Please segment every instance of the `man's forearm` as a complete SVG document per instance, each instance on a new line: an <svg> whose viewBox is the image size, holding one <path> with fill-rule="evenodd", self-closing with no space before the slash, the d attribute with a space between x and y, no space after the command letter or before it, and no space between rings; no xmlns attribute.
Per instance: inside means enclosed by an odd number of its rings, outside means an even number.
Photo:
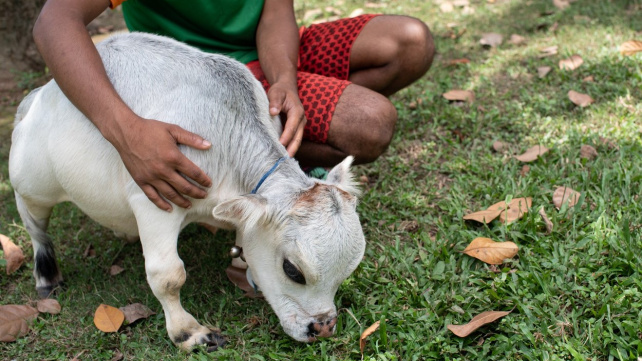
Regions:
<svg viewBox="0 0 642 361"><path fill-rule="evenodd" d="M93 122L107 139L111 141L118 136L118 121L134 114L116 92L108 78L100 57L84 25L106 8L109 2L98 1L88 5L89 1L82 5L89 8L82 10L75 8L78 2L49 0L46 4L34 27L34 38L37 46L60 88L75 106Z"/></svg>
<svg viewBox="0 0 642 361"><path fill-rule="evenodd" d="M292 0L266 0L261 18L257 30L257 44L260 64L269 83L285 82L290 86L296 87L296 78L297 62L299 47L299 36L294 13Z"/></svg>

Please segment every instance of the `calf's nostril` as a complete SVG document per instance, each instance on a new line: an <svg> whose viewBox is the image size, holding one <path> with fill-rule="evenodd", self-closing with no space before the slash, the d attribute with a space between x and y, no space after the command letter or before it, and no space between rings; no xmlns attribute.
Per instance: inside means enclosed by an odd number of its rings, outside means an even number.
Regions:
<svg viewBox="0 0 642 361"><path fill-rule="evenodd" d="M308 331L307 336L311 338L316 337L319 333L319 329L317 328L317 324L313 322L310 322L308 325Z"/></svg>

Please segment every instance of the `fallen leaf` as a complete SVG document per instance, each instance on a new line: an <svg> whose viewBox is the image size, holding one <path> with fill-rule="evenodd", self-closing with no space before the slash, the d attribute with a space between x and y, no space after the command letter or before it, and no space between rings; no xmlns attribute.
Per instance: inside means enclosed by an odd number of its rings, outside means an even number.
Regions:
<svg viewBox="0 0 642 361"><path fill-rule="evenodd" d="M526 198L518 198L512 199L506 211L500 214L500 222L508 224L520 219L528 212L532 205L532 198L528 197Z"/></svg>
<svg viewBox="0 0 642 361"><path fill-rule="evenodd" d="M493 322L496 320L509 314L512 311L486 311L474 317L469 323L462 325L447 325L447 328L456 335L460 337L465 337L472 333L480 327Z"/></svg>
<svg viewBox="0 0 642 361"><path fill-rule="evenodd" d="M582 79L585 82L594 82L594 78L591 74L590 76L588 76Z"/></svg>
<svg viewBox="0 0 642 361"><path fill-rule="evenodd" d="M550 234L552 232L553 228L553 224L547 216L543 207L541 207L539 211L539 215L541 216L542 220L545 224L546 228L546 234Z"/></svg>
<svg viewBox="0 0 642 361"><path fill-rule="evenodd" d="M121 351L117 349L116 351L115 349L114 355L111 359L110 361L120 361L124 359L124 356Z"/></svg>
<svg viewBox="0 0 642 361"><path fill-rule="evenodd" d="M380 3L366 2L364 6L367 8L386 8L388 5L385 3Z"/></svg>
<svg viewBox="0 0 642 361"><path fill-rule="evenodd" d="M361 334L360 339L360 350L362 354L363 354L365 347L366 342L366 338L370 336L372 334L378 329L380 325L380 321L377 321L369 327Z"/></svg>
<svg viewBox="0 0 642 361"><path fill-rule="evenodd" d="M45 298L47 299L42 299L38 300L37 305L37 309L39 312L52 314L56 314L60 313L61 309L61 306L57 300L49 298Z"/></svg>
<svg viewBox="0 0 642 361"><path fill-rule="evenodd" d="M501 34L493 33L484 33L483 35L482 33L482 37L480 40L480 44L490 47L496 47L500 45L503 41L503 37Z"/></svg>
<svg viewBox="0 0 642 361"><path fill-rule="evenodd" d="M576 55L573 55L569 58L565 59L561 59L558 64L560 69L565 70L574 70L576 69L583 64L583 60L580 55L574 54Z"/></svg>
<svg viewBox="0 0 642 361"><path fill-rule="evenodd" d="M618 149L618 145L612 140L601 136L599 138L603 146L607 146L610 149Z"/></svg>
<svg viewBox="0 0 642 361"><path fill-rule="evenodd" d="M445 99L452 101L462 101L473 102L475 98L474 94L472 91L464 90L452 90L447 92L442 95Z"/></svg>
<svg viewBox="0 0 642 361"><path fill-rule="evenodd" d="M526 165L523 165L522 170L521 168L520 175L523 177L527 175L525 174L528 174L530 170L530 166Z"/></svg>
<svg viewBox="0 0 642 361"><path fill-rule="evenodd" d="M129 325L140 319L145 319L152 315L157 314L146 306L140 303L135 303L119 308L119 310L123 312L125 319Z"/></svg>
<svg viewBox="0 0 642 361"><path fill-rule="evenodd" d="M412 233L416 232L419 228L418 222L414 220L407 221L405 220L400 223L399 229L406 232L411 233Z"/></svg>
<svg viewBox="0 0 642 361"><path fill-rule="evenodd" d="M305 22L310 21L318 17L323 14L323 11L320 9L310 9L312 10L308 10L304 13L303 20Z"/></svg>
<svg viewBox="0 0 642 361"><path fill-rule="evenodd" d="M83 253L83 257L86 258L91 257L95 257L95 251L92 244L89 244Z"/></svg>
<svg viewBox="0 0 642 361"><path fill-rule="evenodd" d="M582 145L580 151L580 157L586 159L591 160L597 157L598 155L597 150L593 147L589 145Z"/></svg>
<svg viewBox="0 0 642 361"><path fill-rule="evenodd" d="M361 15L364 14L364 10L361 8L357 8L350 13L348 17L351 18L353 18Z"/></svg>
<svg viewBox="0 0 642 361"><path fill-rule="evenodd" d="M543 66L537 68L539 78L544 78L552 69L552 67L547 66Z"/></svg>
<svg viewBox="0 0 642 361"><path fill-rule="evenodd" d="M111 276L114 276L119 274L123 272L124 270L124 268L118 265L112 265L110 268L109 272Z"/></svg>
<svg viewBox="0 0 642 361"><path fill-rule="evenodd" d="M526 38L522 36L516 34L512 34L508 42L514 45L518 45L524 43L526 40Z"/></svg>
<svg viewBox="0 0 642 361"><path fill-rule="evenodd" d="M630 40L620 45L620 51L622 55L626 56L630 56L638 52L642 52L642 41L634 40Z"/></svg>
<svg viewBox="0 0 642 361"><path fill-rule="evenodd" d="M508 149L509 145L506 143L498 140L494 142L493 141L492 148L497 152L501 152L507 149Z"/></svg>
<svg viewBox="0 0 642 361"><path fill-rule="evenodd" d="M29 330L28 322L34 319L38 314L38 310L28 305L0 305L0 342L13 342L18 338L26 335Z"/></svg>
<svg viewBox="0 0 642 361"><path fill-rule="evenodd" d="M574 206L578 201L581 195L582 194L568 187L558 187L555 191L553 195L553 202L558 210L561 208L564 203L568 202L568 207L570 208Z"/></svg>
<svg viewBox="0 0 642 361"><path fill-rule="evenodd" d="M560 23L556 22L552 24L548 30L551 32L555 32L557 29L559 25L559 24Z"/></svg>
<svg viewBox="0 0 642 361"><path fill-rule="evenodd" d="M509 241L507 242L496 242L488 238L478 237L473 240L464 250L463 253L489 264L502 264L504 260L515 256L518 251L518 246L514 243Z"/></svg>
<svg viewBox="0 0 642 361"><path fill-rule="evenodd" d="M491 222L501 214L503 210L501 209L495 209L491 210L489 209L484 210L465 215L463 218L465 220L473 220L482 223L487 224Z"/></svg>
<svg viewBox="0 0 642 361"><path fill-rule="evenodd" d="M558 53L558 46L551 46L547 47L540 49L540 53L539 57L541 58L550 56L555 55Z"/></svg>
<svg viewBox="0 0 642 361"><path fill-rule="evenodd" d="M454 59L450 60L446 63L448 66L452 66L460 64L466 64L470 63L470 60L466 58L461 58L459 59Z"/></svg>
<svg viewBox="0 0 642 361"><path fill-rule="evenodd" d="M454 9L454 5L450 2L443 2L445 3L440 4L440 10L445 13L449 13L453 11Z"/></svg>
<svg viewBox="0 0 642 361"><path fill-rule="evenodd" d="M4 254L4 258L7 262L6 263L6 271L7 275L11 274L21 267L24 261L24 255L21 249L16 245L7 237L1 234L0 235L0 243L2 247Z"/></svg>
<svg viewBox="0 0 642 361"><path fill-rule="evenodd" d="M245 292L244 296L251 298L262 298L263 296L261 292L256 292L252 286L248 283L246 274L247 270L242 268L233 266L232 265L226 268L226 274L229 280L235 285Z"/></svg>
<svg viewBox="0 0 642 361"><path fill-rule="evenodd" d="M522 162L531 162L535 161L539 157L547 152L548 152L549 149L543 146L539 145L530 148L526 150L527 151L522 154L517 156L514 156L514 158Z"/></svg>
<svg viewBox="0 0 642 361"><path fill-rule="evenodd" d="M553 2L554 6L561 10L563 10L570 6L570 3L566 0L553 0Z"/></svg>
<svg viewBox="0 0 642 361"><path fill-rule="evenodd" d="M98 306L95 312L94 319L94 323L97 328L102 331L109 333L113 332L117 332L120 327L123 323L125 317L123 312L117 308L108 305L102 304Z"/></svg>
<svg viewBox="0 0 642 361"><path fill-rule="evenodd" d="M593 103L594 99L588 95L571 90L568 93L568 98L575 104L581 107L585 107Z"/></svg>

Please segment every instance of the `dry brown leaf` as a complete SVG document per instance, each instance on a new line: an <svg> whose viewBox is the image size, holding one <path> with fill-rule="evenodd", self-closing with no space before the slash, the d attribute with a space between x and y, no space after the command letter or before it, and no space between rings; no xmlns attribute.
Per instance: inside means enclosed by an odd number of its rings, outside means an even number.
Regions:
<svg viewBox="0 0 642 361"><path fill-rule="evenodd" d="M443 94L443 97L448 100L453 101L462 101L473 102L475 98L474 94L472 91L466 90L452 90Z"/></svg>
<svg viewBox="0 0 642 361"><path fill-rule="evenodd" d="M406 232L412 233L416 232L419 228L419 223L415 220L405 220L401 222L398 229Z"/></svg>
<svg viewBox="0 0 642 361"><path fill-rule="evenodd" d="M484 33L483 35L482 33L482 37L480 40L480 44L485 45L483 46L495 47L500 46L503 41L503 37L501 34L495 33Z"/></svg>
<svg viewBox="0 0 642 361"><path fill-rule="evenodd" d="M560 209L564 203L568 202L568 207L570 208L576 205L581 195L582 194L568 187L558 187L555 191L553 195L553 202L557 209Z"/></svg>
<svg viewBox="0 0 642 361"><path fill-rule="evenodd" d="M558 53L558 46L551 46L547 47L540 49L540 53L539 57L541 58L550 56L555 55Z"/></svg>
<svg viewBox="0 0 642 361"><path fill-rule="evenodd" d="M377 321L369 327L361 334L360 339L360 350L362 354L363 354L365 347L366 342L366 338L370 336L372 334L378 329L380 325L380 321Z"/></svg>
<svg viewBox="0 0 642 361"><path fill-rule="evenodd" d="M92 244L89 244L83 253L83 257L86 258L91 257L95 257L95 251Z"/></svg>
<svg viewBox="0 0 642 361"><path fill-rule="evenodd" d="M459 59L454 59L450 60L445 64L448 66L452 66L462 64L466 64L470 63L470 60L466 58L461 58Z"/></svg>
<svg viewBox="0 0 642 361"><path fill-rule="evenodd" d="M580 151L580 157L585 159L592 160L598 156L598 154L597 150L593 147L589 145L582 145Z"/></svg>
<svg viewBox="0 0 642 361"><path fill-rule="evenodd" d="M108 305L102 304L95 311L94 319L94 323L97 328L102 331L108 333L113 332L117 332L120 327L123 323L125 317L123 312L117 308Z"/></svg>
<svg viewBox="0 0 642 361"><path fill-rule="evenodd" d="M514 45L518 45L523 43L527 40L524 37L516 34L512 34L509 41L508 42Z"/></svg>
<svg viewBox="0 0 642 361"><path fill-rule="evenodd" d="M364 10L361 8L357 8L350 13L348 17L351 18L353 18L361 15L364 14Z"/></svg>
<svg viewBox="0 0 642 361"><path fill-rule="evenodd" d="M453 11L454 9L454 5L450 2L443 2L445 3L440 4L440 10L445 13L449 13Z"/></svg>
<svg viewBox="0 0 642 361"><path fill-rule="evenodd" d="M591 74L590 76L588 76L582 79L585 82L594 82L594 78Z"/></svg>
<svg viewBox="0 0 642 361"><path fill-rule="evenodd" d="M512 242L496 242L488 238L480 237L476 238L464 249L463 253L489 264L502 264L504 260L515 256L518 251L518 246Z"/></svg>
<svg viewBox="0 0 642 361"><path fill-rule="evenodd" d="M8 275L16 271L24 262L25 257L21 249L16 245L7 237L1 234L0 235L0 243L2 247L4 253L4 257L7 262L6 265L6 271L7 275Z"/></svg>
<svg viewBox="0 0 642 361"><path fill-rule="evenodd" d="M553 0L553 2L554 6L561 10L563 10L570 6L570 2L567 0Z"/></svg>
<svg viewBox="0 0 642 361"><path fill-rule="evenodd" d="M616 149L620 148L618 146L613 140L600 136L599 138L602 145L607 147L610 149Z"/></svg>
<svg viewBox="0 0 642 361"><path fill-rule="evenodd" d="M124 270L124 268L118 265L112 265L110 268L109 272L111 276L114 276L119 274L123 272Z"/></svg>
<svg viewBox="0 0 642 361"><path fill-rule="evenodd" d="M61 306L57 300L49 298L45 298L47 299L42 299L38 300L37 305L37 309L39 312L52 314L56 314L60 313L61 309Z"/></svg>
<svg viewBox="0 0 642 361"><path fill-rule="evenodd" d="M560 60L558 65L560 69L565 70L574 70L576 69L583 64L583 60L580 55L574 54L569 58Z"/></svg>
<svg viewBox="0 0 642 361"><path fill-rule="evenodd" d="M594 99L588 95L571 90L568 93L568 98L575 104L581 107L585 107L593 103Z"/></svg>
<svg viewBox="0 0 642 361"><path fill-rule="evenodd" d="M550 234L552 232L553 228L553 224L547 216L543 207L541 207L539 211L539 215L541 216L542 220L545 224L546 228L546 234Z"/></svg>
<svg viewBox="0 0 642 361"><path fill-rule="evenodd" d="M535 161L539 157L547 152L548 152L549 149L543 146L539 145L532 147L528 149L523 154L513 157L522 162L531 162Z"/></svg>
<svg viewBox="0 0 642 361"><path fill-rule="evenodd" d="M508 149L509 145L508 144L498 140L492 143L494 144L492 145L493 149L497 152L501 152L507 149Z"/></svg>
<svg viewBox="0 0 642 361"><path fill-rule="evenodd" d="M487 224L491 222L496 218L502 213L502 209L497 209L491 210L487 209L484 210L465 215L463 218L465 220L473 220L482 223Z"/></svg>
<svg viewBox="0 0 642 361"><path fill-rule="evenodd" d="M523 165L521 170L520 172L520 176L524 177L525 176L530 172L530 166L526 165Z"/></svg>
<svg viewBox="0 0 642 361"><path fill-rule="evenodd" d="M34 319L38 314L38 310L28 305L0 305L0 342L13 342L18 338L26 335L29 329L28 322Z"/></svg>
<svg viewBox="0 0 642 361"><path fill-rule="evenodd" d="M620 51L622 55L626 56L630 56L638 52L642 52L642 41L634 40L630 40L620 45Z"/></svg>
<svg viewBox="0 0 642 361"><path fill-rule="evenodd" d="M509 314L512 311L486 311L476 316L468 323L464 325L447 325L447 328L456 335L460 337L465 337L472 333L480 327L495 321L496 320Z"/></svg>
<svg viewBox="0 0 642 361"><path fill-rule="evenodd" d="M552 69L552 67L547 66L543 66L537 68L539 78L544 78Z"/></svg>
<svg viewBox="0 0 642 361"><path fill-rule="evenodd" d="M123 312L125 319L129 325L134 322L140 319L145 319L152 315L157 314L146 306L140 303L136 303L121 307L118 309Z"/></svg>
<svg viewBox="0 0 642 361"><path fill-rule="evenodd" d="M500 222L508 224L520 219L528 212L532 205L532 198L528 197L526 198L518 198L512 199L506 211L500 214Z"/></svg>

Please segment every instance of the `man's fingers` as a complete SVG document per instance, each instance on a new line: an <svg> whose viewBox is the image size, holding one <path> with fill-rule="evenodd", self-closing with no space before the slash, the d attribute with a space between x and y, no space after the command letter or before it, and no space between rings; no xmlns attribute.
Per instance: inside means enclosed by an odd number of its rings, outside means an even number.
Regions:
<svg viewBox="0 0 642 361"><path fill-rule="evenodd" d="M191 208L191 202L185 198L175 189L171 185L166 182L162 181L158 181L154 186L159 193L168 200L180 207L185 208Z"/></svg>
<svg viewBox="0 0 642 361"><path fill-rule="evenodd" d="M305 127L305 122L301 122L294 136L290 142L287 147L288 154L292 157L294 157L299 148L301 144L303 139L303 135Z"/></svg>
<svg viewBox="0 0 642 361"><path fill-rule="evenodd" d="M144 185L140 187L148 198L154 204L159 208L168 212L172 212L172 206L162 198L153 186L149 185Z"/></svg>
<svg viewBox="0 0 642 361"><path fill-rule="evenodd" d="M168 181L169 185L175 190L179 192L182 195L197 199L202 199L207 196L207 192L204 190L191 183L181 175L176 172Z"/></svg>
<svg viewBox="0 0 642 361"><path fill-rule="evenodd" d="M192 133L178 126L173 126L169 129L171 134L177 142L177 143L189 146L193 148L204 150L211 148L211 143L200 136L194 133Z"/></svg>
<svg viewBox="0 0 642 361"><path fill-rule="evenodd" d="M268 95L269 105L269 112L271 116L279 115L282 109L282 106L285 100L286 93L275 88L271 88L267 95Z"/></svg>

